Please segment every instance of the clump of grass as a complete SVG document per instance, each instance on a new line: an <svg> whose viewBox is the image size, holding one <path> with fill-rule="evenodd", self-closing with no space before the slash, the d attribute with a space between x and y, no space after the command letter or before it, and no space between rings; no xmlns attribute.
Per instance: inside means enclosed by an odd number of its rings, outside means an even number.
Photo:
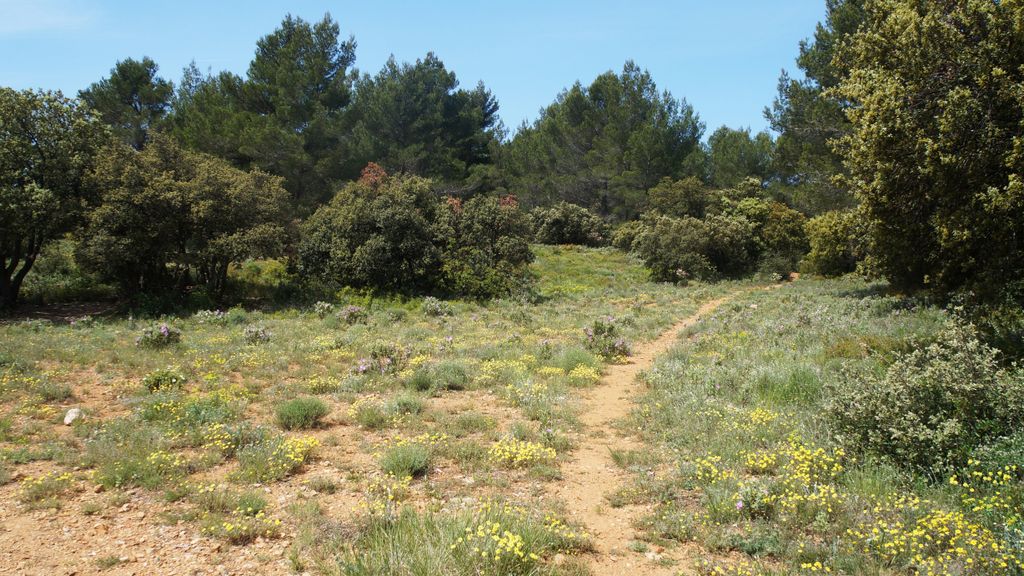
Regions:
<svg viewBox="0 0 1024 576"><path fill-rule="evenodd" d="M424 400L418 396L410 394L403 394L392 399L388 406L388 410L394 414L420 414L424 408Z"/></svg>
<svg viewBox="0 0 1024 576"><path fill-rule="evenodd" d="M308 480L306 484L308 487L318 493L327 494L333 494L338 491L339 486L333 479L326 476L317 476Z"/></svg>
<svg viewBox="0 0 1024 576"><path fill-rule="evenodd" d="M478 412L472 411L467 411L457 415L452 422L452 431L457 436L463 436L474 433L486 432L495 429L497 424L494 418Z"/></svg>
<svg viewBox="0 0 1024 576"><path fill-rule="evenodd" d="M108 555L97 558L95 562L98 569L105 570L113 568L121 564L122 562L121 558L116 555Z"/></svg>
<svg viewBox="0 0 1024 576"><path fill-rule="evenodd" d="M420 366L404 381L404 385L409 389L422 392L431 391L434 387L434 375L432 370L426 366Z"/></svg>
<svg viewBox="0 0 1024 576"><path fill-rule="evenodd" d="M432 370L434 384L438 389L459 391L465 389L469 382L469 377L464 366L461 363L453 361L443 361L434 366Z"/></svg>
<svg viewBox="0 0 1024 576"><path fill-rule="evenodd" d="M95 468L95 480L106 488L136 486L154 488L180 477L186 470L180 467L165 465L155 466L150 460L152 454L164 453L169 443L156 427L142 425L130 419L120 419L106 424L96 432L95 436L86 441L84 463Z"/></svg>
<svg viewBox="0 0 1024 576"><path fill-rule="evenodd" d="M349 416L353 418L360 426L370 430L377 430L385 428L391 425L393 421L392 416L386 408L381 402L368 399L362 399L356 401L348 410Z"/></svg>
<svg viewBox="0 0 1024 576"><path fill-rule="evenodd" d="M59 402L70 398L73 394L72 388L67 384L53 381L49 379L44 378L34 387L34 391L41 397L44 402Z"/></svg>
<svg viewBox="0 0 1024 576"><path fill-rule="evenodd" d="M302 429L308 429L318 426L323 418L329 413L329 407L322 400L311 397L297 398L283 403L278 406L276 412L276 418L278 425L287 430Z"/></svg>
<svg viewBox="0 0 1024 576"><path fill-rule="evenodd" d="M383 471L396 477L419 477L425 475L429 468L431 457L430 449L422 444L413 443L389 447L381 457L380 464Z"/></svg>

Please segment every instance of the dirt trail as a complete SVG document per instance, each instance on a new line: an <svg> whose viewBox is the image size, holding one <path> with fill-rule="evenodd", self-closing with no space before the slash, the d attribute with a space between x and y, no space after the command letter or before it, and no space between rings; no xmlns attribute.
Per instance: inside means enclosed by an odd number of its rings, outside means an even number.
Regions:
<svg viewBox="0 0 1024 576"><path fill-rule="evenodd" d="M593 573L598 576L615 575L644 576L677 574L686 568L686 559L677 554L672 556L673 565L661 565L658 561L661 555L655 550L643 554L629 550L628 545L639 538L632 523L648 508L635 506L612 508L605 497L630 480L630 474L614 465L610 450L627 450L644 448L636 439L620 435L613 425L628 416L634 406L633 398L637 391L636 379L640 372L650 367L655 359L677 342L680 332L691 326L739 293L737 292L705 303L692 315L674 325L654 340L637 346L626 364L612 365L596 387L584 397L580 421L589 429L583 433L588 439L574 453L573 460L562 465L562 480L553 487L553 493L565 502L571 518L583 523L591 535L597 553L592 562Z"/></svg>

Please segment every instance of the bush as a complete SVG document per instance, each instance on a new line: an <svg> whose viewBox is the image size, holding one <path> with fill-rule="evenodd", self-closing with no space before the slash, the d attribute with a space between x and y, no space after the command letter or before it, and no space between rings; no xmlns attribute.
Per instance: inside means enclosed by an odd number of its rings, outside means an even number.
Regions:
<svg viewBox="0 0 1024 576"><path fill-rule="evenodd" d="M614 247L624 252L632 252L636 239L643 229L643 223L640 221L629 221L618 226L613 233L611 242Z"/></svg>
<svg viewBox="0 0 1024 576"><path fill-rule="evenodd" d="M691 279L709 280L722 276L735 277L752 271L757 261L758 251L754 225L742 215L714 214L702 221L692 217L676 218L661 216L649 216L644 221L641 230L633 244L634 250L645 262L654 279L660 281L685 282Z"/></svg>
<svg viewBox="0 0 1024 576"><path fill-rule="evenodd" d="M838 276L855 271L859 262L865 259L868 245L868 224L863 214L855 210L827 212L807 221L805 227L810 249L801 265L802 271L823 276Z"/></svg>
<svg viewBox="0 0 1024 576"><path fill-rule="evenodd" d="M334 305L328 302L319 301L314 304L313 309L314 314L318 315L318 318L323 319L334 311Z"/></svg>
<svg viewBox="0 0 1024 576"><path fill-rule="evenodd" d="M427 296L423 301L421 305L421 309L424 314L431 317L436 317L449 316L453 314L453 307L448 303L431 296Z"/></svg>
<svg viewBox="0 0 1024 576"><path fill-rule="evenodd" d="M896 462L939 475L964 464L976 447L1017 430L1024 422L1024 374L1018 369L1004 370L998 364L998 352L979 341L973 325L951 321L934 344L899 357L882 376L846 377L833 386L827 410L838 433L848 446L881 454Z"/></svg>
<svg viewBox="0 0 1024 576"><path fill-rule="evenodd" d="M316 277L328 283L402 291L428 291L436 279L442 253L436 243L434 229L439 204L432 192L430 181L419 177L396 176L350 183L335 195L329 203L319 208L304 224L298 249L300 273Z"/></svg>
<svg viewBox="0 0 1024 576"><path fill-rule="evenodd" d="M165 323L146 327L135 341L136 346L144 348L159 348L178 343L181 341L182 332L179 330Z"/></svg>
<svg viewBox="0 0 1024 576"><path fill-rule="evenodd" d="M528 219L520 210L514 196L500 198L477 196L464 203L452 199L441 211L438 222L438 232L447 239L442 256L442 274L439 287L445 293L480 299L514 294L529 288L534 281L526 266L534 259L529 247L530 229Z"/></svg>
<svg viewBox="0 0 1024 576"><path fill-rule="evenodd" d="M535 241L542 244L575 244L595 247L607 245L609 241L608 227L602 219L584 207L566 202L561 202L549 208L540 207L530 212Z"/></svg>
<svg viewBox="0 0 1024 576"><path fill-rule="evenodd" d="M266 343L270 341L272 334L266 327L260 324L252 324L244 328L243 334L243 338L246 343L250 345L256 345Z"/></svg>
<svg viewBox="0 0 1024 576"><path fill-rule="evenodd" d="M531 280L526 268L532 258L528 243L529 227L514 198L476 197L464 203L454 198L437 200L430 181L418 177L386 175L349 184L327 205L319 208L303 227L299 251L299 271L331 284L343 283L357 287L416 293L442 292L455 295L483 298L512 293Z"/></svg>
<svg viewBox="0 0 1024 576"><path fill-rule="evenodd" d="M356 305L347 305L338 312L337 317L344 323L350 325L366 322L368 318L368 313L364 307Z"/></svg>
<svg viewBox="0 0 1024 576"><path fill-rule="evenodd" d="M316 398L309 397L307 398L297 398L286 402L278 406L276 412L277 423L284 429L288 430L312 428L318 426L322 418L329 413L329 408L324 402Z"/></svg>
<svg viewBox="0 0 1024 576"><path fill-rule="evenodd" d="M180 389L187 380L187 378L171 368L164 368L152 372L143 377L142 383L151 393L161 391Z"/></svg>
<svg viewBox="0 0 1024 576"><path fill-rule="evenodd" d="M595 320L592 326L584 329L587 348L609 360L624 357L630 354L629 346L623 338L619 336L618 329L612 317Z"/></svg>

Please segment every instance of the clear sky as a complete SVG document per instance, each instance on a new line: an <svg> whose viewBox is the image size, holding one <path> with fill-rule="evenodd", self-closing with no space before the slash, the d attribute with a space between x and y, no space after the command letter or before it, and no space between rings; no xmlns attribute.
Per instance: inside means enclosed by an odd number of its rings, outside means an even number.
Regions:
<svg viewBox="0 0 1024 576"><path fill-rule="evenodd" d="M468 88L482 80L500 101L502 119L511 130L532 119L564 88L579 80L586 84L607 69L619 71L628 58L649 70L659 87L690 101L711 131L720 126L767 128L762 112L775 95L778 76L783 67L793 72L799 40L812 36L816 22L824 16L824 0L672 0L620 2L599 0L456 1L340 1L303 0L284 2L205 0L151 1L93 0L0 0L0 84L17 88L49 88L72 94L107 74L117 59L151 57L160 65L162 77L177 81L183 68L194 59L200 68L245 73L259 37L272 31L286 13L317 21L328 11L339 22L343 35L353 35L357 41L356 66L362 72L376 73L391 53L400 61L412 61L433 50Z"/></svg>

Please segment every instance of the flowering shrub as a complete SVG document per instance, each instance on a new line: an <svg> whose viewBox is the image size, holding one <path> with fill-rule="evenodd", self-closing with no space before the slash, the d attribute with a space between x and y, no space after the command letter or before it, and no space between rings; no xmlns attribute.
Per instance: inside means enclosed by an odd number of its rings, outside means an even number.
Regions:
<svg viewBox="0 0 1024 576"><path fill-rule="evenodd" d="M252 324L245 327L243 334L244 341L250 345L256 345L266 343L270 341L272 334L265 326L258 324Z"/></svg>
<svg viewBox="0 0 1024 576"><path fill-rule="evenodd" d="M347 305L340 310L337 315L339 319L346 324L350 325L365 322L368 317L368 313L364 307L356 305Z"/></svg>
<svg viewBox="0 0 1024 576"><path fill-rule="evenodd" d="M262 509L251 514L247 509L237 509L227 518L220 517L208 521L202 530L204 534L225 539L233 544L248 544L259 538L276 538L280 532L281 520L268 517Z"/></svg>
<svg viewBox="0 0 1024 576"><path fill-rule="evenodd" d="M396 344L380 341L373 343L368 361L366 359L360 360L357 370L360 374L371 370L384 374L395 373L400 371L404 368L408 361L409 355L408 350Z"/></svg>
<svg viewBox="0 0 1024 576"><path fill-rule="evenodd" d="M24 503L39 503L47 500L51 500L70 489L74 478L71 473L51 472L37 477L28 476L22 480L19 498Z"/></svg>
<svg viewBox="0 0 1024 576"><path fill-rule="evenodd" d="M848 375L831 389L828 411L836 429L849 447L870 451L890 457L894 462L941 474L964 464L973 449L986 442L1008 434L1024 425L1024 374L1000 368L998 352L979 340L973 326L951 321L934 344L897 358L882 377Z"/></svg>
<svg viewBox="0 0 1024 576"><path fill-rule="evenodd" d="M325 318L334 311L334 305L330 303L322 301L317 301L313 306L313 312L321 319Z"/></svg>
<svg viewBox="0 0 1024 576"><path fill-rule="evenodd" d="M149 373L143 378L142 383L150 392L154 392L181 388L188 379L172 368L164 368Z"/></svg>
<svg viewBox="0 0 1024 576"><path fill-rule="evenodd" d="M412 480L411 476L396 477L390 473L382 477L376 477L371 480L364 494L364 501L360 504L361 508L371 515L391 519L396 516L400 505L409 496L409 487Z"/></svg>
<svg viewBox="0 0 1024 576"><path fill-rule="evenodd" d="M503 438L492 445L488 452L490 460L496 464L512 468L526 467L535 464L553 462L557 455L554 449L537 443L510 438Z"/></svg>
<svg viewBox="0 0 1024 576"><path fill-rule="evenodd" d="M453 307L447 302L440 300L436 297L428 296L423 301L421 305L421 309L424 314L428 316L435 317L451 316L453 313Z"/></svg>
<svg viewBox="0 0 1024 576"><path fill-rule="evenodd" d="M136 346L146 348L159 348L180 342L182 334L181 331L164 323L145 328L135 341Z"/></svg>
<svg viewBox="0 0 1024 576"><path fill-rule="evenodd" d="M262 482L279 480L298 470L308 459L315 448L320 444L316 438L310 437L287 438L276 436L267 438L261 442L241 448L236 454L240 465L236 475L243 480Z"/></svg>
<svg viewBox="0 0 1024 576"><path fill-rule="evenodd" d="M619 335L617 326L613 317L608 317L595 320L591 326L584 329L586 347L593 352L609 360L625 357L630 354L629 345Z"/></svg>
<svg viewBox="0 0 1024 576"><path fill-rule="evenodd" d="M219 310L200 310L193 315L193 319L198 323L203 324L217 325L222 326L227 324L228 318L226 312Z"/></svg>

